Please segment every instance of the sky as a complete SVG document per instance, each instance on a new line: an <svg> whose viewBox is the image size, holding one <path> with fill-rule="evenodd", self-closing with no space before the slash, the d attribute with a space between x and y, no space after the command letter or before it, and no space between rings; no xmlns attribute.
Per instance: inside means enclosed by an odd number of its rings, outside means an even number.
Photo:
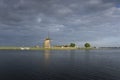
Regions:
<svg viewBox="0 0 120 80"><path fill-rule="evenodd" d="M44 39L48 36L48 32L52 41L52 45L60 45L64 44L75 43L79 46L83 46L85 42L89 42L92 46L101 47L105 46L106 47L116 46L120 46L120 0L0 0L0 46L33 46L38 45L42 46Z"/></svg>

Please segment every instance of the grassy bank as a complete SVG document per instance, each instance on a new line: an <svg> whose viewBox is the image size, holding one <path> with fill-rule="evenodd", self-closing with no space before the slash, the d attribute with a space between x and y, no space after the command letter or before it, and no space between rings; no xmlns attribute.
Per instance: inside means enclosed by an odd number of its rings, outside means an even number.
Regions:
<svg viewBox="0 0 120 80"><path fill-rule="evenodd" d="M67 47L62 48L58 47L47 48L39 47L14 47L8 46L10 47L0 47L0 50L87 50L96 49L94 48L81 48Z"/></svg>

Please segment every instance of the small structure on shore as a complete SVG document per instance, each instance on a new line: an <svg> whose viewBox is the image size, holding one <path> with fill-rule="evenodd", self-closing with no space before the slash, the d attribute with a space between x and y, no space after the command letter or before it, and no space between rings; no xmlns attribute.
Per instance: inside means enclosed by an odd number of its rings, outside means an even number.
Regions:
<svg viewBox="0 0 120 80"><path fill-rule="evenodd" d="M42 47L47 48L51 48L51 40L48 36L44 41L44 46Z"/></svg>
<svg viewBox="0 0 120 80"><path fill-rule="evenodd" d="M31 48L27 47L20 47L20 50L29 50Z"/></svg>

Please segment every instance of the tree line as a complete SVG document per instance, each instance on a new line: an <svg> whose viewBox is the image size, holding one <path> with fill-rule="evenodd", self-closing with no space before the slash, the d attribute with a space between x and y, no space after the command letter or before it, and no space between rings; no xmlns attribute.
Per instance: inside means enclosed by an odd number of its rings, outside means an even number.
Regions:
<svg viewBox="0 0 120 80"><path fill-rule="evenodd" d="M86 48L90 48L91 47L90 43L85 43L84 46ZM74 43L70 43L69 47L70 46L71 47L75 47L77 45Z"/></svg>

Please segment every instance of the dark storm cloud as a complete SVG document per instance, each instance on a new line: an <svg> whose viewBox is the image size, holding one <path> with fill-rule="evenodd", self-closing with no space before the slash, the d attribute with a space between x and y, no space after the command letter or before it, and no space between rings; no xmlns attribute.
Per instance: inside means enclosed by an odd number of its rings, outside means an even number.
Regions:
<svg viewBox="0 0 120 80"><path fill-rule="evenodd" d="M16 45L18 42L18 45L23 42L23 39L25 39L27 43L25 44L35 44L46 37L49 31L51 35L54 40L55 44L61 42L61 43L72 42L72 41L80 44L80 42L84 42L88 41L94 43L94 41L96 45L100 46L100 39L104 45L106 41L108 45L107 39L113 39L120 29L118 26L119 26L120 9L119 8L120 1L116 0L67 0L0 0L0 34L6 36L5 38L1 37L0 43L4 43L3 39L6 40L10 38L5 35L8 35L12 37L12 39L6 43L5 44L13 44L15 43L11 42L12 40L16 41ZM116 38L116 40L112 41L110 41L110 43L120 39ZM15 36L21 37L16 40ZM26 40L24 36L28 36ZM31 41L35 40L35 42ZM33 38L34 35L34 40Z"/></svg>

